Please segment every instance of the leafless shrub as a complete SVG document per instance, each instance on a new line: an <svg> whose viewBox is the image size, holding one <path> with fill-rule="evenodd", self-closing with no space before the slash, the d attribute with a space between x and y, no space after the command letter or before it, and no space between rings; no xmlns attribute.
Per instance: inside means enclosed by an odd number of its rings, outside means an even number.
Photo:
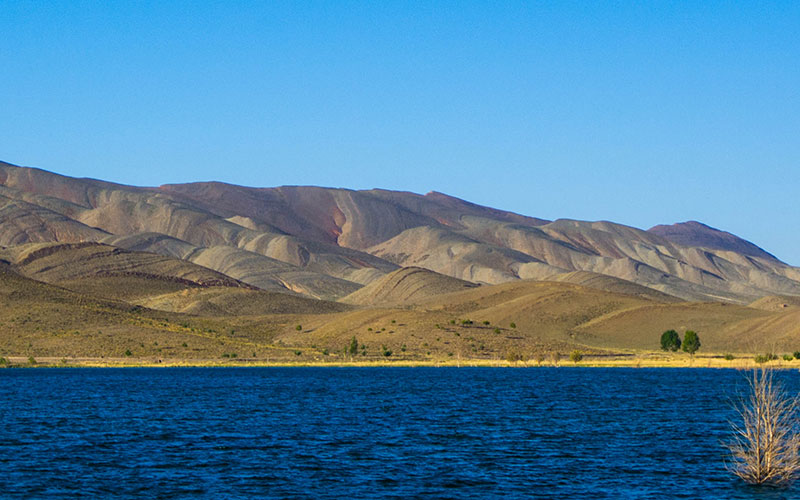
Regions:
<svg viewBox="0 0 800 500"><path fill-rule="evenodd" d="M730 461L725 466L733 473L749 484L762 485L784 486L790 483L800 469L800 435L798 431L798 411L800 407L800 398L789 396L779 383L773 380L773 369L766 367L754 368L748 377L748 394L743 396L735 406L738 416L737 422L731 422L733 434L730 442L726 445L730 454Z"/></svg>

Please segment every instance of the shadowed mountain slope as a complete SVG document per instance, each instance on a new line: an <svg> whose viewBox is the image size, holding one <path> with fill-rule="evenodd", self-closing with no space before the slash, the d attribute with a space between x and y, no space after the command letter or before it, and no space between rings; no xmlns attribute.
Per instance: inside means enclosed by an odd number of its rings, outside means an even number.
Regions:
<svg viewBox="0 0 800 500"><path fill-rule="evenodd" d="M82 243L35 243L12 247L0 251L0 255L12 264L15 271L29 278L100 297L129 301L139 298L187 288L200 287L253 288L224 274L176 258L150 253L129 251L103 244L86 242Z"/></svg>

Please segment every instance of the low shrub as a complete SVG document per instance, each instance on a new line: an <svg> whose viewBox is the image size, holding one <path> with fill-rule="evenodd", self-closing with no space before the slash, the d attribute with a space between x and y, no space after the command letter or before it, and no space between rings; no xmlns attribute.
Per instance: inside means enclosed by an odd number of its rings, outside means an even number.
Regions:
<svg viewBox="0 0 800 500"><path fill-rule="evenodd" d="M724 355L724 359L728 361L735 359L735 356L732 354L729 353Z"/></svg>
<svg viewBox="0 0 800 500"><path fill-rule="evenodd" d="M783 356L783 360L786 361L792 361L794 358L794 356L789 354L784 354Z"/></svg>
<svg viewBox="0 0 800 500"><path fill-rule="evenodd" d="M516 351L509 351L506 356L506 361L515 363L523 360L524 358L522 354Z"/></svg>

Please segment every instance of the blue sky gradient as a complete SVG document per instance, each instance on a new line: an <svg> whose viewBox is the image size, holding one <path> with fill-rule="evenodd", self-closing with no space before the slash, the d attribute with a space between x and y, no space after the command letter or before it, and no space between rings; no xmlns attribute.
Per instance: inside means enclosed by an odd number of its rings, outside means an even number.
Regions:
<svg viewBox="0 0 800 500"><path fill-rule="evenodd" d="M98 2L50 1L0 3L0 68L0 160L76 176L85 176L138 185L210 180L257 186L289 184L443 192L474 202L538 217L611 221L642 227L695 219L745 237L790 263L800 266L800 36L800 2Z"/></svg>

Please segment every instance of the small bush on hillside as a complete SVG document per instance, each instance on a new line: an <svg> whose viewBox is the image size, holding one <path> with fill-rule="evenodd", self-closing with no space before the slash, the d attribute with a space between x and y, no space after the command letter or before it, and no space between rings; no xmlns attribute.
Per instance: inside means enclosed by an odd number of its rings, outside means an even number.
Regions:
<svg viewBox="0 0 800 500"><path fill-rule="evenodd" d="M0 357L0 366L5 366L9 365L9 361L4 357Z"/></svg>
<svg viewBox="0 0 800 500"><path fill-rule="evenodd" d="M724 355L724 359L728 361L735 359L735 356L732 354L729 353Z"/></svg>
<svg viewBox="0 0 800 500"><path fill-rule="evenodd" d="M297 356L301 356L302 352L299 350L295 350L294 353Z"/></svg>
<svg viewBox="0 0 800 500"><path fill-rule="evenodd" d="M132 353L129 348L128 350L126 350L124 354L126 355L124 356L132 356Z"/></svg>
<svg viewBox="0 0 800 500"><path fill-rule="evenodd" d="M500 328L495 328L494 331L495 334L500 334L501 332Z"/></svg>
<svg viewBox="0 0 800 500"><path fill-rule="evenodd" d="M490 323L489 321L483 321L483 325L487 326L491 324Z"/></svg>
<svg viewBox="0 0 800 500"><path fill-rule="evenodd" d="M183 342L182 345L182 347L186 348L187 346L188 348L188 344L185 342Z"/></svg>
<svg viewBox="0 0 800 500"><path fill-rule="evenodd" d="M793 354L794 358L796 359L800 359L800 351L795 351Z"/></svg>
<svg viewBox="0 0 800 500"><path fill-rule="evenodd" d="M511 327L509 328L515 329L517 325L516 324L515 322L511 322L509 326Z"/></svg>
<svg viewBox="0 0 800 500"><path fill-rule="evenodd" d="M758 354L754 356L754 362L760 364L770 361L770 355L766 354Z"/></svg>
<svg viewBox="0 0 800 500"><path fill-rule="evenodd" d="M524 359L522 354L516 351L509 351L506 356L506 360L509 362L513 362L515 363L523 360Z"/></svg>
<svg viewBox="0 0 800 500"><path fill-rule="evenodd" d="M580 351L576 350L570 354L570 360L574 362L575 363L577 363L581 361L583 357L583 355Z"/></svg>
<svg viewBox="0 0 800 500"><path fill-rule="evenodd" d="M462 325L472 325L473 323L473 321L468 319L462 320Z"/></svg>
<svg viewBox="0 0 800 500"><path fill-rule="evenodd" d="M783 360L786 361L791 361L794 359L793 355L788 354L784 354L786 355L783 355Z"/></svg>
<svg viewBox="0 0 800 500"><path fill-rule="evenodd" d="M389 357L392 355L392 351L388 349L385 345L382 345L382 352L383 356L388 357Z"/></svg>
<svg viewBox="0 0 800 500"><path fill-rule="evenodd" d="M296 330L297 331L302 331L302 325L298 324L298 326L297 324L295 328Z"/></svg>

